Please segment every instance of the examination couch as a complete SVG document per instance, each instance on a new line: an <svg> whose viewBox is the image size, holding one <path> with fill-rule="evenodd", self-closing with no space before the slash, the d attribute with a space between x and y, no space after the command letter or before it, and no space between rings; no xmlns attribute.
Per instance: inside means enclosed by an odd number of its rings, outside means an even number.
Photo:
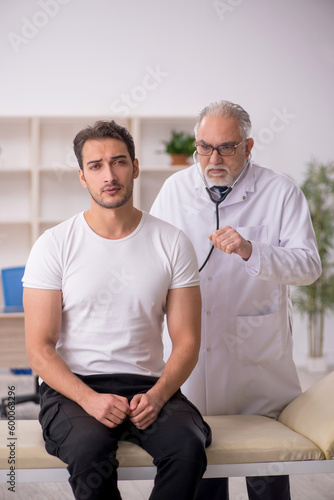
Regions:
<svg viewBox="0 0 334 500"><path fill-rule="evenodd" d="M205 477L262 476L268 475L334 473L334 371L298 397L285 408L277 420L258 415L228 415L205 417L213 432L213 442L207 449L208 465ZM66 465L58 459L47 454L45 450L40 426L37 420L0 420L0 482L8 482L10 470L16 482L43 482L66 481L68 477ZM156 472L151 456L134 444L123 442L119 444L118 456L119 466L118 472L119 480L153 479ZM14 429L14 434L9 434L9 428ZM14 458L14 463L9 463L9 457Z"/></svg>

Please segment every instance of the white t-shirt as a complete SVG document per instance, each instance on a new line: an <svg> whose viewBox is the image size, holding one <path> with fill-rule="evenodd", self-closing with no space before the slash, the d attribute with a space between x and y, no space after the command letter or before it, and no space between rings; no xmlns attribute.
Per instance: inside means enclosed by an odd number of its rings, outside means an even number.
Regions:
<svg viewBox="0 0 334 500"><path fill-rule="evenodd" d="M87 224L82 212L61 224L45 232L34 245L29 257L23 279L23 286L40 289L62 290L63 300L62 326L56 350L73 372L81 375L125 373L160 376L164 368L162 334L162 329L168 290L199 285L198 265L193 246L183 232L171 225L145 213L135 231L125 238L114 240L106 239L96 234Z"/></svg>

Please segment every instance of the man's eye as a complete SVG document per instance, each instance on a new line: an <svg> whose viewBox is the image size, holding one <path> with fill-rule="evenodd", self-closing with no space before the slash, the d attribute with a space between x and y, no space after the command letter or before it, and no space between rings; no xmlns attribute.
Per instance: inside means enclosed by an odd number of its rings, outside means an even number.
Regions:
<svg viewBox="0 0 334 500"><path fill-rule="evenodd" d="M199 146L204 150L208 150L211 149L211 146L203 144Z"/></svg>
<svg viewBox="0 0 334 500"><path fill-rule="evenodd" d="M89 167L93 170L94 170L98 168L99 168L100 165L98 164L93 164Z"/></svg>

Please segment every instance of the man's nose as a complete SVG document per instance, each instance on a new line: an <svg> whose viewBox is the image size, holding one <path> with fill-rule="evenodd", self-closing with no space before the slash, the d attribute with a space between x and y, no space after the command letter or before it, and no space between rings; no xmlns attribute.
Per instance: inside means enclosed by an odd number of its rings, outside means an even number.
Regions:
<svg viewBox="0 0 334 500"><path fill-rule="evenodd" d="M222 163L223 159L223 157L219 155L217 150L214 150L212 154L210 159L210 163L216 164L221 163Z"/></svg>
<svg viewBox="0 0 334 500"><path fill-rule="evenodd" d="M110 182L110 181L118 179L116 172L112 165L111 165L106 166L104 174L105 174L104 176L105 182Z"/></svg>

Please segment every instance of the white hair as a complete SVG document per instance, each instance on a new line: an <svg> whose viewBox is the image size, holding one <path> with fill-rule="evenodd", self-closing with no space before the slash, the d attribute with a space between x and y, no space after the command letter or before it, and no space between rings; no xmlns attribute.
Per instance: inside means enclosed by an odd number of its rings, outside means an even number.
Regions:
<svg viewBox="0 0 334 500"><path fill-rule="evenodd" d="M197 131L200 124L202 120L205 116L210 116L233 117L237 119L240 127L240 131L242 139L247 139L250 137L251 129L251 121L248 113L239 105L225 100L220 100L222 101L212 103L205 107L198 115L194 130L195 132L195 136L197 136Z"/></svg>

